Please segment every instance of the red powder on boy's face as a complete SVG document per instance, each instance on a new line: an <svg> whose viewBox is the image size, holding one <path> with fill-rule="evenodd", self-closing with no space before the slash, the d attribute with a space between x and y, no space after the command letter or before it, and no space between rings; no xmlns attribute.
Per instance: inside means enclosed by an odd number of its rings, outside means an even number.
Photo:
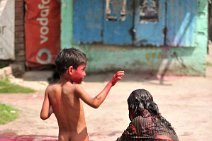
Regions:
<svg viewBox="0 0 212 141"><path fill-rule="evenodd" d="M85 68L86 68L86 64L81 64L83 65L79 65L76 70L75 68L73 71L72 77L72 81L78 84L80 84L82 82L86 75Z"/></svg>

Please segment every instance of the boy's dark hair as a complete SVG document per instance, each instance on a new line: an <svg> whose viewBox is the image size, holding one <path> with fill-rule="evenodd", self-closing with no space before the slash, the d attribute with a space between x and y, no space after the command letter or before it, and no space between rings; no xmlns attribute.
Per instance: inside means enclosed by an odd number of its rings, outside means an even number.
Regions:
<svg viewBox="0 0 212 141"><path fill-rule="evenodd" d="M75 48L67 48L69 49L65 49L61 50L57 56L55 61L56 69L59 75L63 74L70 66L73 66L74 69L77 69L78 66L82 64L86 64L87 62L86 54L79 50Z"/></svg>

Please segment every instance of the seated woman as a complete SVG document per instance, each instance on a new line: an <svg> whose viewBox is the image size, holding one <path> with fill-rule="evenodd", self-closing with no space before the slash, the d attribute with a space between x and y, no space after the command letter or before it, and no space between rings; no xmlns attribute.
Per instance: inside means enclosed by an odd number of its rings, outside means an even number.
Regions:
<svg viewBox="0 0 212 141"><path fill-rule="evenodd" d="M159 110L157 104L153 101L153 97L152 96L147 90L143 89L137 89L132 92L128 98L127 102L128 102L129 117L131 121L127 129L123 132L122 136L117 139L117 141L179 141L179 140L173 128L169 122L159 113Z"/></svg>

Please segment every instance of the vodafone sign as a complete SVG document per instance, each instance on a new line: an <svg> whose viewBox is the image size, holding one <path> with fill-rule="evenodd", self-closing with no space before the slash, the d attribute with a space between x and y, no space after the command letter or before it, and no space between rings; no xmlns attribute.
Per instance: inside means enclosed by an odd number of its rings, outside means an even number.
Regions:
<svg viewBox="0 0 212 141"><path fill-rule="evenodd" d="M25 0L26 4L25 28L25 32L26 46L26 63L28 67L39 67L43 65L54 64L54 61L57 54L60 50L60 3L56 0Z"/></svg>

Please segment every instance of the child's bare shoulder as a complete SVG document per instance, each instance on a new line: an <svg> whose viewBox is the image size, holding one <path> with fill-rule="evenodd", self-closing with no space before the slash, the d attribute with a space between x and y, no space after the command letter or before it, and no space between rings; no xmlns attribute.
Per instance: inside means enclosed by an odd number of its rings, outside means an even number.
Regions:
<svg viewBox="0 0 212 141"><path fill-rule="evenodd" d="M70 94L71 93L75 93L78 89L82 89L81 88L79 84L74 84L70 82L66 82L66 83L53 86L50 86L54 88L52 89L58 90L58 89L64 92L65 93Z"/></svg>
<svg viewBox="0 0 212 141"><path fill-rule="evenodd" d="M76 90L78 90L83 89L81 85L79 84L73 84L73 88Z"/></svg>
<svg viewBox="0 0 212 141"><path fill-rule="evenodd" d="M49 84L46 89L46 91L55 91L59 89L61 89L61 85L57 84L57 83L53 84Z"/></svg>
<svg viewBox="0 0 212 141"><path fill-rule="evenodd" d="M74 93L78 95L85 94L85 91L83 87L79 84L75 84L73 85Z"/></svg>

